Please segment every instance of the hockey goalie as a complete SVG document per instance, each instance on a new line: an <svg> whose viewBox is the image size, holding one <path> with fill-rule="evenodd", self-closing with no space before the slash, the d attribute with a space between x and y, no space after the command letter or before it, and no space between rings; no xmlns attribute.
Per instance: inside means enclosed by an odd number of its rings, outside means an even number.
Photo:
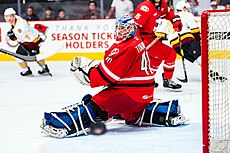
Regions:
<svg viewBox="0 0 230 153"><path fill-rule="evenodd" d="M65 108L59 112L45 112L42 127L42 132L49 136L61 138L76 136L83 134L87 135L92 125L98 120L105 121L107 120L116 114L121 114L125 120L127 124L133 124L141 126L145 123L151 125L155 124L169 126L177 126L185 123L185 117L180 113L179 109L178 100L174 100L166 102L153 102L154 81L154 76L150 66L149 58L144 44L139 37L135 36L136 28L132 17L126 15L116 20L115 29L116 42L106 51L103 62L97 62L80 56L76 57L72 60L70 69L81 84L92 87L107 86L103 90L93 96L87 95L83 97L81 102Z"/></svg>

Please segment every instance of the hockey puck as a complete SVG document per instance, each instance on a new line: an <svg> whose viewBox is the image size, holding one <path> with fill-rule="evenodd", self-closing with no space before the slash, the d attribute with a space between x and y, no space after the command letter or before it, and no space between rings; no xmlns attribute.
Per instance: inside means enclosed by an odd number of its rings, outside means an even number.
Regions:
<svg viewBox="0 0 230 153"><path fill-rule="evenodd" d="M156 88L160 85L156 82L154 84L155 89Z"/></svg>
<svg viewBox="0 0 230 153"><path fill-rule="evenodd" d="M106 132L106 128L105 124L101 123L96 123L92 125L91 128L91 134L96 135L101 135L105 133Z"/></svg>

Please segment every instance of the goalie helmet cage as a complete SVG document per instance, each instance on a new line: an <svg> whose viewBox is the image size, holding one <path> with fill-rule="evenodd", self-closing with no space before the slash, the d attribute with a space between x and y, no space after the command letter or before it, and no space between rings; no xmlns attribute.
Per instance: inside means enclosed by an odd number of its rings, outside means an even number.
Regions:
<svg viewBox="0 0 230 153"><path fill-rule="evenodd" d="M201 29L202 63L202 119L203 141L203 153L230 153L230 105L229 107L230 99L230 76L229 78L230 70L230 11L223 10L211 11L204 11L201 16ZM219 76L225 76L228 80L222 82L220 81L215 81L210 77L217 73L210 74L210 71L217 72Z"/></svg>

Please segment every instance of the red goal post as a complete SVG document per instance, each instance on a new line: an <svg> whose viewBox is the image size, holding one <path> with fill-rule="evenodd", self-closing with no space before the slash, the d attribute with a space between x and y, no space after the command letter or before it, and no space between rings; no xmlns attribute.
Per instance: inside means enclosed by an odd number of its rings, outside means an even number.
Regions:
<svg viewBox="0 0 230 153"><path fill-rule="evenodd" d="M203 153L226 153L230 152L230 83L229 85L230 79L230 27L230 11L224 10L210 10L208 11L204 11L201 16L201 33L202 67L202 115ZM228 80L223 82L219 81L214 81L210 76L210 71L218 72L219 76L225 76Z"/></svg>

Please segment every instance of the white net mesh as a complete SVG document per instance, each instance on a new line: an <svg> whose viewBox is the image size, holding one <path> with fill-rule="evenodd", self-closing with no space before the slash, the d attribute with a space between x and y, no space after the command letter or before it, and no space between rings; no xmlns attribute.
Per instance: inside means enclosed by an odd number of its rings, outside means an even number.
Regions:
<svg viewBox="0 0 230 153"><path fill-rule="evenodd" d="M230 12L212 12L208 18L208 54L209 72L212 74L209 74L209 117L209 132L210 144L209 149L210 153L230 153L230 83L229 85L230 79L230 61L229 57L230 53ZM225 81L220 81L223 79L222 77L229 79Z"/></svg>

